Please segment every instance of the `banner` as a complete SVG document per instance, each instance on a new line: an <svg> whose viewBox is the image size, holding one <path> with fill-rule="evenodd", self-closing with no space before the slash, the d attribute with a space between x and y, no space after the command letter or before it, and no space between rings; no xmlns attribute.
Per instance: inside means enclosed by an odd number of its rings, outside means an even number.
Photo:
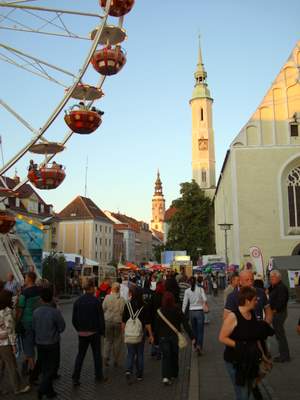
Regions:
<svg viewBox="0 0 300 400"><path fill-rule="evenodd" d="M290 288L295 288L295 286L299 286L300 282L300 270L288 270L288 274L289 284Z"/></svg>
<svg viewBox="0 0 300 400"><path fill-rule="evenodd" d="M256 246L252 246L254 247L250 247L249 250L250 256L253 262L254 269L256 272L256 273L260 275L264 278L265 274L263 260L261 249Z"/></svg>

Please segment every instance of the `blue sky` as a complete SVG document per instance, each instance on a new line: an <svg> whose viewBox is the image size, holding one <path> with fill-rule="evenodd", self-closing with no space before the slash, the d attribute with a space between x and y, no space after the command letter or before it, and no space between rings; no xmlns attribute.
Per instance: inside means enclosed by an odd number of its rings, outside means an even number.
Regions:
<svg viewBox="0 0 300 400"><path fill-rule="evenodd" d="M88 136L74 135L65 152L55 158L66 166L67 177L62 185L54 191L40 191L41 196L59 211L78 194L84 195L85 164L88 156L88 196L94 200L100 208L123 212L133 217L147 221L151 220L151 201L157 169L160 169L167 206L179 195L179 183L191 180L191 115L189 105L194 83L194 73L197 61L198 34L201 33L203 58L208 75L208 82L214 102L214 122L217 170L218 174L228 146L256 108L300 37L299 20L300 0L288 0L283 4L281 0L212 0L208 2L197 0L137 0L134 10L126 16L124 25L127 30L128 40L123 44L128 56L127 64L119 74L107 79L104 86L105 97L96 104L105 112L102 125L96 133ZM0 61L1 98L7 102L37 129L42 125L63 95L64 89ZM90 46L90 42L56 38L1 30L1 42L10 45L76 73L81 66ZM30 133L5 111L0 108L0 131L3 141L4 156L7 161L30 138ZM64 1L41 1L33 4L98 12L98 0ZM96 23L94 18L68 18L63 19L78 33L87 35ZM49 140L61 140L67 130L61 114L46 135ZM27 156L16 165L19 176L24 177L31 154ZM87 83L96 84L98 77L91 67L85 79ZM18 13L23 23L28 22L29 15ZM58 75L65 82L71 83L71 79ZM9 175L15 174L13 168Z"/></svg>

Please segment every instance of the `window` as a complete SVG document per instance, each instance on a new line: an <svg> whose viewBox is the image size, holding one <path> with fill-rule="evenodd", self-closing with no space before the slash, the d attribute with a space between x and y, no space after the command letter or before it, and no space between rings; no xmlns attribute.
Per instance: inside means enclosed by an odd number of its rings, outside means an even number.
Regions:
<svg viewBox="0 0 300 400"><path fill-rule="evenodd" d="M95 240L95 244L97 248L98 241L98 238L96 236Z"/></svg>
<svg viewBox="0 0 300 400"><path fill-rule="evenodd" d="M109 246L111 246L111 239L109 239Z"/></svg>
<svg viewBox="0 0 300 400"><path fill-rule="evenodd" d="M289 227L300 227L300 166L293 169L288 175L287 180L288 198L289 220Z"/></svg>
<svg viewBox="0 0 300 400"><path fill-rule="evenodd" d="M201 108L200 113L200 120L203 121L204 119L204 113L203 108Z"/></svg>
<svg viewBox="0 0 300 400"><path fill-rule="evenodd" d="M99 225L100 232L102 232L102 225Z"/></svg>
<svg viewBox="0 0 300 400"><path fill-rule="evenodd" d="M202 169L201 174L201 179L203 183L206 183L206 170L204 169Z"/></svg>
<svg viewBox="0 0 300 400"><path fill-rule="evenodd" d="M111 227L109 227L109 233L111 233Z"/></svg>
<svg viewBox="0 0 300 400"><path fill-rule="evenodd" d="M105 226L105 233L107 233L107 226Z"/></svg>
<svg viewBox="0 0 300 400"><path fill-rule="evenodd" d="M95 253L95 259L99 258L98 257L97 250Z"/></svg>
<svg viewBox="0 0 300 400"><path fill-rule="evenodd" d="M99 238L99 244L102 245L102 238Z"/></svg>
<svg viewBox="0 0 300 400"><path fill-rule="evenodd" d="M96 232L98 227L97 224L95 224L95 230Z"/></svg>
<svg viewBox="0 0 300 400"><path fill-rule="evenodd" d="M290 133L291 137L298 137L299 135L299 131L298 124L293 123L291 124L290 125Z"/></svg>
<svg viewBox="0 0 300 400"><path fill-rule="evenodd" d="M107 246L107 239L105 237L105 246Z"/></svg>

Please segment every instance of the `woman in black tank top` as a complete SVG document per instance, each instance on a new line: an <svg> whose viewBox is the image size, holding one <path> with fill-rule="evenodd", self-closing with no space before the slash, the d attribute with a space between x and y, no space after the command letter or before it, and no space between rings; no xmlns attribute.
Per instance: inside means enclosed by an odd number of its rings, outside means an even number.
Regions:
<svg viewBox="0 0 300 400"><path fill-rule="evenodd" d="M219 336L219 340L226 345L224 353L224 360L235 390L236 400L250 400L254 399L252 391L254 381L258 374L259 364L261 355L256 342L262 338L261 323L257 321L253 311L257 305L256 289L248 287L242 287L239 293L239 307L237 312L228 314L223 323Z"/></svg>

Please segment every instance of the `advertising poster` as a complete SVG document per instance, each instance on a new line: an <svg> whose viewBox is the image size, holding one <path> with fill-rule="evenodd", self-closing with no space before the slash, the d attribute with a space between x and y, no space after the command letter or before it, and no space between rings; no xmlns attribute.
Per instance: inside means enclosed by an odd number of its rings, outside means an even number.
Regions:
<svg viewBox="0 0 300 400"><path fill-rule="evenodd" d="M300 282L300 270L288 270L288 275L289 285L291 289L293 289L297 286L299 286Z"/></svg>
<svg viewBox="0 0 300 400"><path fill-rule="evenodd" d="M39 272L41 272L42 268L43 239L43 232L41 224L37 221L30 219L24 217L20 218L17 215L15 229L16 229L16 233L21 239L28 250Z"/></svg>
<svg viewBox="0 0 300 400"><path fill-rule="evenodd" d="M256 246L254 246L249 249L251 260L252 260L255 272L263 277L265 276L262 253L261 249Z"/></svg>

